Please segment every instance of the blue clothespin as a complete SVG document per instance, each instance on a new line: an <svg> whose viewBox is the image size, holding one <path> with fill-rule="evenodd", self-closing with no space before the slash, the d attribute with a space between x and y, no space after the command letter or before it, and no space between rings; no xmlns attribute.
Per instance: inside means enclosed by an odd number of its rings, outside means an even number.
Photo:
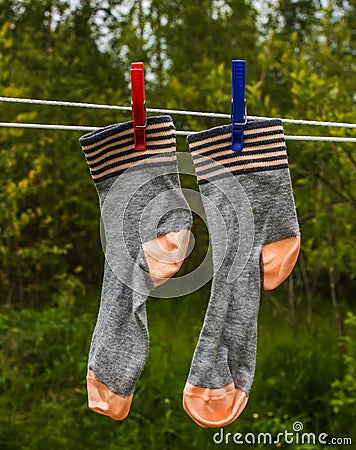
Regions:
<svg viewBox="0 0 356 450"><path fill-rule="evenodd" d="M244 60L232 60L232 110L231 114L232 124L232 150L237 151L241 151L243 147L243 136L244 126L247 122L247 116L245 94L246 63Z"/></svg>

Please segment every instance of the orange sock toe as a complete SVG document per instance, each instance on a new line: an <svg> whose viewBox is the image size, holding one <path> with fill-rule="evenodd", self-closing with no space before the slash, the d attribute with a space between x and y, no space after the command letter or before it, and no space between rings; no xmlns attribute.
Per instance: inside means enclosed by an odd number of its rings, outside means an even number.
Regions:
<svg viewBox="0 0 356 450"><path fill-rule="evenodd" d="M133 396L133 394L127 397L122 397L110 391L106 385L96 380L93 370L89 370L87 376L87 384L88 402L89 408L98 413L108 416L114 420L120 421L126 418L129 412Z"/></svg>
<svg viewBox="0 0 356 450"><path fill-rule="evenodd" d="M208 428L223 427L233 422L241 414L247 403L248 399L247 395L241 389L235 388L234 382L228 385L218 389L213 389L197 387L187 382L183 394L183 406L188 415L201 427Z"/></svg>
<svg viewBox="0 0 356 450"><path fill-rule="evenodd" d="M174 275L180 268L185 259L191 232L187 229L176 232L170 232L168 233L153 239L143 244L144 253L148 264L150 276L153 282L154 287L158 287Z"/></svg>
<svg viewBox="0 0 356 450"><path fill-rule="evenodd" d="M289 276L293 269L298 258L300 247L300 236L294 236L289 238L267 244L262 248L262 254L264 277L264 282L263 284L264 290L271 290L277 287Z"/></svg>

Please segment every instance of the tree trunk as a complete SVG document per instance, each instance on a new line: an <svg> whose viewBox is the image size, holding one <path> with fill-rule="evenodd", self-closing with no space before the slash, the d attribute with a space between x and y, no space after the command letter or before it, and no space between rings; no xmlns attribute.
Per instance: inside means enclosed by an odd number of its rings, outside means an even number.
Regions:
<svg viewBox="0 0 356 450"><path fill-rule="evenodd" d="M288 308L289 316L289 320L292 330L293 328L294 334L296 331L296 314L295 305L294 284L294 278L292 273L289 277L288 282L288 289L289 309Z"/></svg>
<svg viewBox="0 0 356 450"><path fill-rule="evenodd" d="M307 302L306 321L308 329L312 328L311 327L312 321L312 292L308 275L306 268L303 252L301 250L299 258L302 278L305 290Z"/></svg>
<svg viewBox="0 0 356 450"><path fill-rule="evenodd" d="M345 333L343 320L343 316L340 305L337 299L335 283L335 269L334 265L331 265L329 269L329 284L331 301L333 308L333 312L336 325L339 336L345 336Z"/></svg>

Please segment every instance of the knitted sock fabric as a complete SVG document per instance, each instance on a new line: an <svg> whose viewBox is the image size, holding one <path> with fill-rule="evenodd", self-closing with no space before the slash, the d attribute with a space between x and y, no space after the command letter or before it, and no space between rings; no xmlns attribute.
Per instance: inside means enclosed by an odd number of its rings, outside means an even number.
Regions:
<svg viewBox="0 0 356 450"><path fill-rule="evenodd" d="M149 291L161 284L178 271L185 257L191 223L191 213L180 188L175 149L175 129L170 116L148 118L146 131L147 151L134 151L133 122L112 125L83 136L80 140L99 197L102 220L104 224L106 245L105 254L105 263L100 307L90 347L87 377L88 402L91 409L119 421L124 419L129 412L135 384L143 369L147 357L149 340L145 304Z"/></svg>
<svg viewBox="0 0 356 450"><path fill-rule="evenodd" d="M214 272L210 297L203 325L195 351L183 396L184 409L193 420L202 427L222 427L234 421L245 407L254 376L256 356L257 322L261 287L267 290L276 287L287 278L296 263L300 246L300 237L289 171L282 123L278 119L247 123L245 127L243 148L241 152L231 150L231 126L225 126L190 135L188 140L206 213L212 248ZM216 208L218 208L226 227L227 242L221 239L222 229L217 225Z"/></svg>

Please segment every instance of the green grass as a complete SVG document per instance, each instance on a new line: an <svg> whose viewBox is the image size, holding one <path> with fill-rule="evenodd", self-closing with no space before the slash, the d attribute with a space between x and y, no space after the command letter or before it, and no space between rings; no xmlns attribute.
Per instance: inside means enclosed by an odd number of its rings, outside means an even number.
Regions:
<svg viewBox="0 0 356 450"><path fill-rule="evenodd" d="M77 303L68 308L64 304L44 311L25 310L20 312L2 311L0 323L2 352L0 363L0 448L6 450L54 450L58 449L75 450L154 450L212 449L220 447L212 440L217 430L200 428L187 416L182 407L182 392L188 373L191 359L204 316L209 290L207 286L196 293L179 299L148 299L148 316L151 339L149 356L143 373L137 384L131 411L127 419L120 424L92 412L86 406L85 372L88 347L97 312L98 300L97 295L78 299ZM330 309L324 308L316 312L311 331L301 324L294 332L283 314L277 314L267 295L262 301L259 325L258 356L255 380L247 407L238 420L224 429L224 433L256 433L269 432L273 434L292 429L293 421L302 421L305 432L324 433L335 436L351 436L350 422L341 410L336 417L330 404L332 394L331 383L342 376L342 368ZM231 440L220 445L224 448L260 448L252 445L247 447L235 444ZM293 444L286 448L310 448Z"/></svg>

